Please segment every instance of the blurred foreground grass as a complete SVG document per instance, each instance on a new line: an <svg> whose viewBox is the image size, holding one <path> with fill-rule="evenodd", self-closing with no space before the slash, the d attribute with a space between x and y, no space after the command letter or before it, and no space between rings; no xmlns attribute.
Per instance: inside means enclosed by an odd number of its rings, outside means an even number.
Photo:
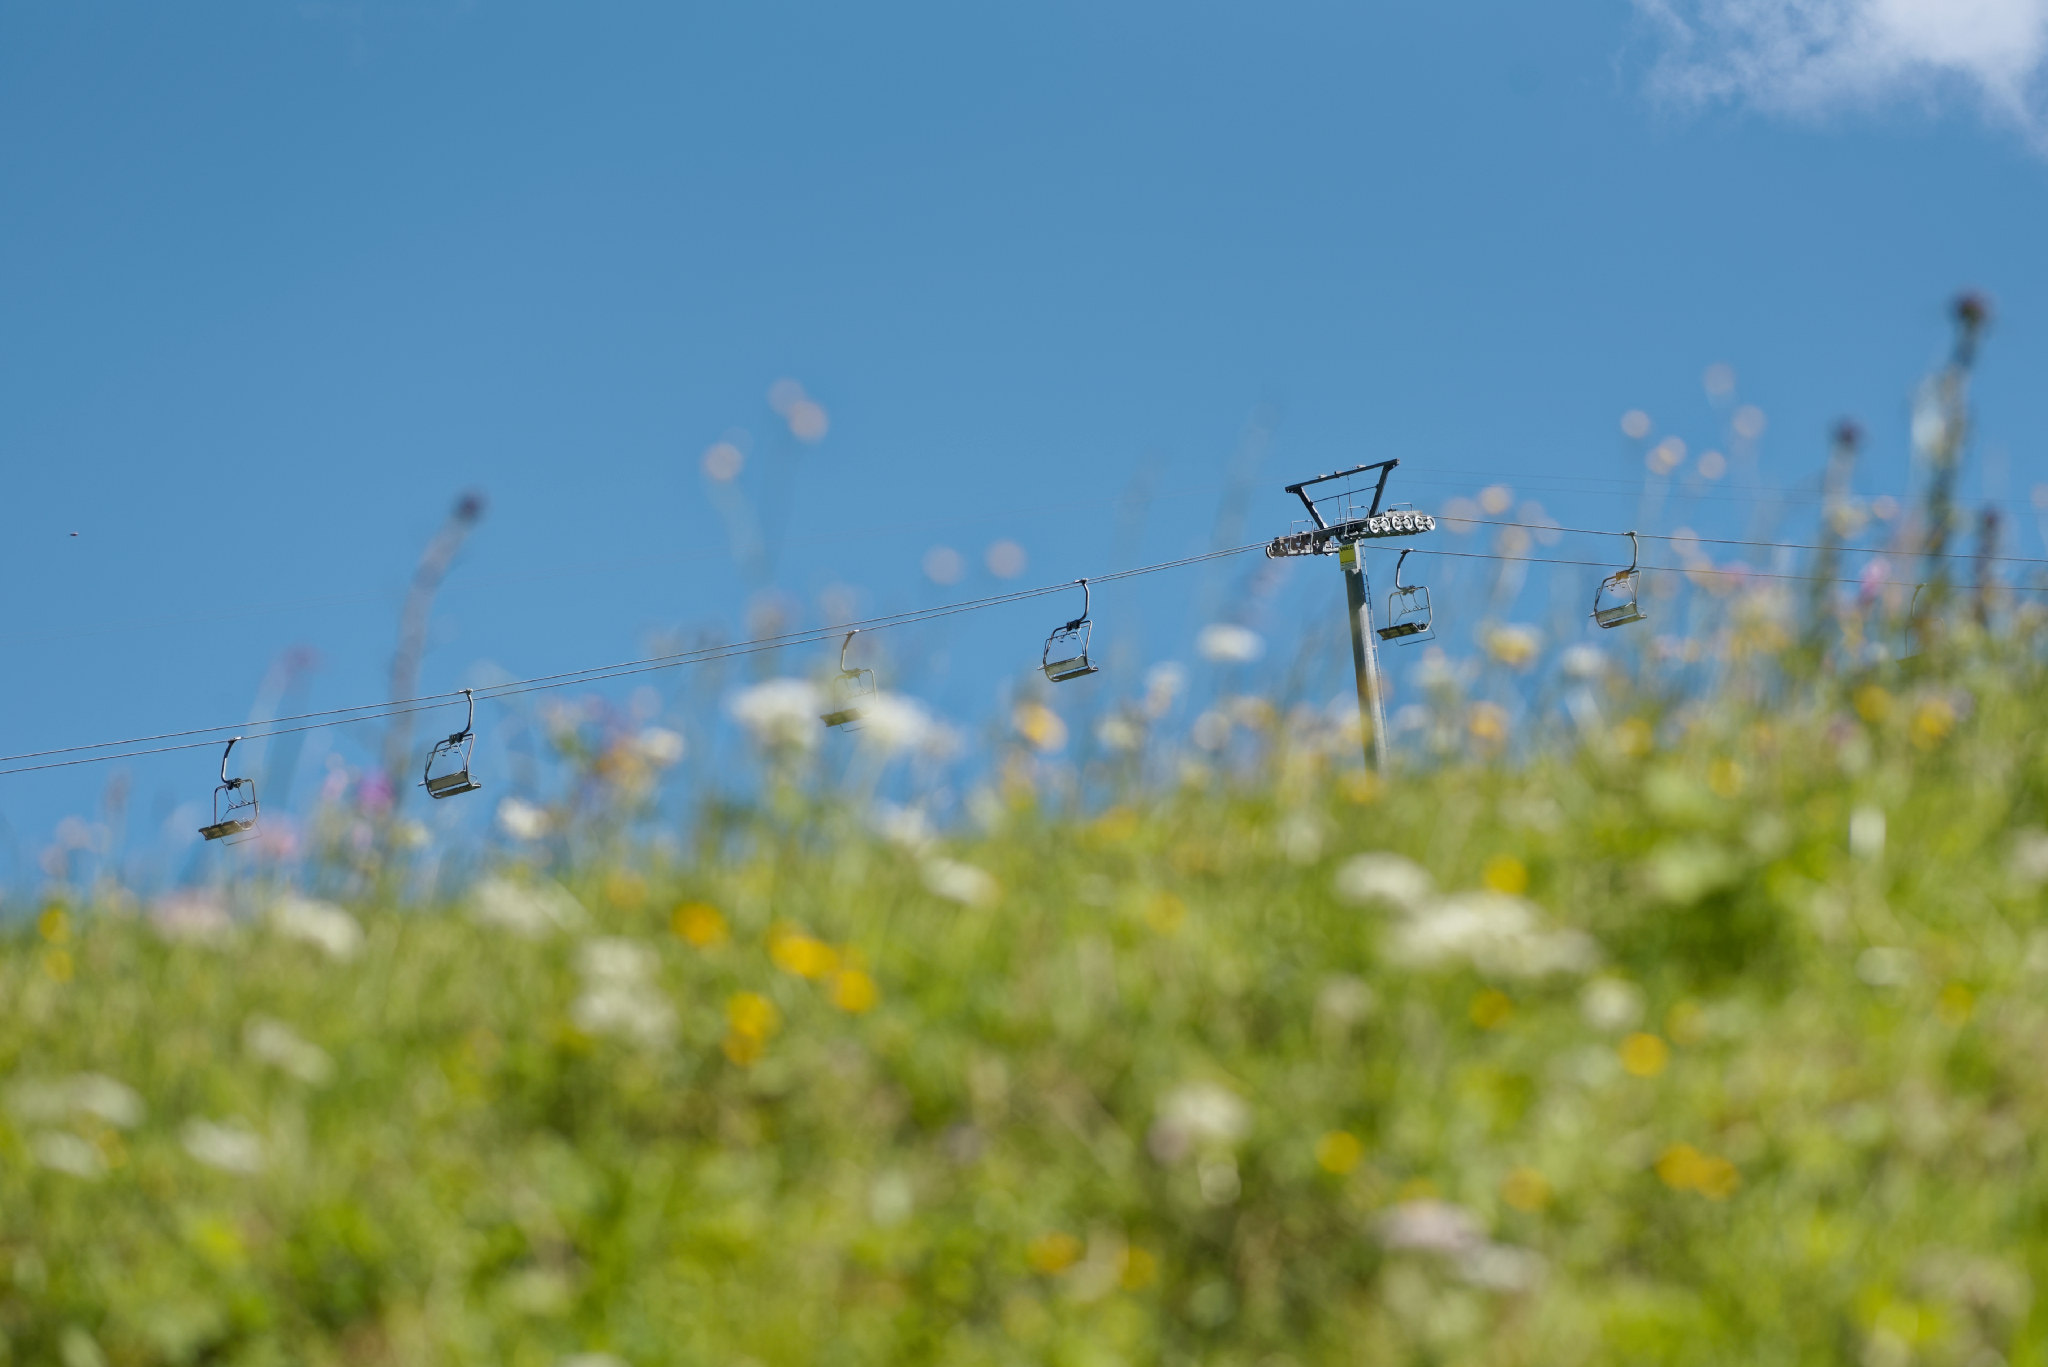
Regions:
<svg viewBox="0 0 2048 1367"><path fill-rule="evenodd" d="M2048 1001L2048 749L2040 668L1989 647L1918 676L1894 671L1664 714L1616 682L1598 689L1573 741L1508 762L1470 755L1382 784L1342 767L1351 751L1250 713L1255 760L1083 819L1058 816L1017 776L986 828L938 839L901 820L887 839L850 806L795 794L703 818L690 856L498 871L450 907L337 906L243 889L241 904L192 893L143 913L53 904L12 933L0 962L0 1343L14 1363L103 1363L1475 1363L2042 1362L2048 1280Z"/></svg>

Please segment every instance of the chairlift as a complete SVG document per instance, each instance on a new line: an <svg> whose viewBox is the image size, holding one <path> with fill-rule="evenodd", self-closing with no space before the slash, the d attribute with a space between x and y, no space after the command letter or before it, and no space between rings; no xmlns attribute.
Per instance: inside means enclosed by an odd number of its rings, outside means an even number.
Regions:
<svg viewBox="0 0 2048 1367"><path fill-rule="evenodd" d="M436 743L430 751L424 767L422 784L431 798L440 799L481 789L481 784L470 775L470 761L474 743L474 700L472 690L466 688L462 690L468 705L468 716L464 728ZM443 764L443 772L437 775L434 771L437 763ZM452 763L457 765L452 769L446 767Z"/></svg>
<svg viewBox="0 0 2048 1367"><path fill-rule="evenodd" d="M1631 562L1629 567L1606 577L1597 588L1591 616L1600 628L1608 629L1646 619L1639 603L1640 583L1638 533L1630 530L1627 534L1631 542Z"/></svg>
<svg viewBox="0 0 2048 1367"><path fill-rule="evenodd" d="M1377 629L1378 636L1383 640L1408 644L1418 643L1433 638L1433 621L1430 594L1426 585L1405 586L1401 581L1401 570L1412 548L1403 548L1397 561L1394 577L1395 586L1388 596L1388 625Z"/></svg>
<svg viewBox="0 0 2048 1367"><path fill-rule="evenodd" d="M1092 637L1092 623L1089 616L1091 597L1084 577L1077 582L1084 592L1084 609L1081 615L1058 628L1048 636L1042 654L1042 669L1048 680L1056 683L1075 679L1098 671L1099 667L1090 657L1089 648Z"/></svg>
<svg viewBox="0 0 2048 1367"><path fill-rule="evenodd" d="M201 827L199 832L206 841L225 840L227 844L240 844L257 825L259 810L256 786L252 778L228 776L227 764L234 745L242 738L238 735L228 741L222 757L220 769L221 780L213 795L213 823Z"/></svg>
<svg viewBox="0 0 2048 1367"><path fill-rule="evenodd" d="M863 704L876 696L877 688L873 670L849 667L846 658L848 648L858 629L848 632L842 643L839 672L828 684L831 708L820 716L826 727L860 729L850 724L859 722L863 715Z"/></svg>

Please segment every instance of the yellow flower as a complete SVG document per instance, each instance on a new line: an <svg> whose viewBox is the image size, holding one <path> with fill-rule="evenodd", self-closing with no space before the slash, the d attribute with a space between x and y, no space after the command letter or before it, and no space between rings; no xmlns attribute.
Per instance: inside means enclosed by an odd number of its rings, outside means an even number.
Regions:
<svg viewBox="0 0 2048 1367"><path fill-rule="evenodd" d="M1326 1133L1320 1137L1315 1146L1316 1161L1323 1170L1336 1175L1345 1175L1355 1169L1363 1157L1363 1146L1360 1140L1348 1131L1337 1130Z"/></svg>
<svg viewBox="0 0 2048 1367"><path fill-rule="evenodd" d="M1873 724L1880 723L1888 717L1892 709L1893 701L1891 695L1879 685L1867 684L1856 690L1852 700L1855 710L1865 721Z"/></svg>
<svg viewBox="0 0 2048 1367"><path fill-rule="evenodd" d="M39 934L49 944L64 944L69 938L68 916L62 906L50 905L40 915L37 922Z"/></svg>
<svg viewBox="0 0 2048 1367"><path fill-rule="evenodd" d="M1654 739L1654 733L1648 722L1640 718L1629 718L1620 723L1615 730L1615 744L1623 755L1634 758L1640 758L1650 753Z"/></svg>
<svg viewBox="0 0 2048 1367"><path fill-rule="evenodd" d="M1631 1075L1642 1078L1653 1078L1664 1072L1669 1060L1669 1049L1664 1040L1655 1035L1640 1032L1626 1036L1619 1048L1619 1056L1624 1069Z"/></svg>
<svg viewBox="0 0 2048 1367"><path fill-rule="evenodd" d="M1499 705L1488 702L1480 702L1473 705L1468 716L1468 730L1474 740L1487 744L1495 744L1505 740L1508 730L1508 714Z"/></svg>
<svg viewBox="0 0 2048 1367"><path fill-rule="evenodd" d="M722 1045L724 1053L733 1062L743 1066L755 1062L764 1052L766 1041L779 1026L779 1013L772 1002L761 994L743 991L730 996L727 1003L728 1032Z"/></svg>
<svg viewBox="0 0 2048 1367"><path fill-rule="evenodd" d="M1342 775L1338 785L1340 793L1347 801L1362 805L1374 802L1382 795L1384 784L1377 774L1368 770L1352 770Z"/></svg>
<svg viewBox="0 0 2048 1367"><path fill-rule="evenodd" d="M1188 910L1185 902L1173 893L1162 891L1153 895L1148 901L1145 912L1146 923L1154 930L1162 934L1170 934L1176 931L1185 919Z"/></svg>
<svg viewBox="0 0 2048 1367"><path fill-rule="evenodd" d="M1731 759L1723 758L1714 761L1708 768L1707 785L1714 794L1725 799L1733 798L1739 794L1743 786L1744 774L1741 766Z"/></svg>
<svg viewBox="0 0 2048 1367"><path fill-rule="evenodd" d="M1083 1250L1082 1241L1074 1235L1061 1231L1052 1231L1033 1238L1028 1244L1026 1250L1027 1261L1033 1270L1043 1275L1054 1275L1063 1271L1079 1260Z"/></svg>
<svg viewBox="0 0 2048 1367"><path fill-rule="evenodd" d="M1716 1201L1727 1199L1740 1185L1740 1173L1727 1158L1704 1154L1689 1144L1679 1143L1669 1147L1657 1161L1655 1169L1660 1179L1673 1190L1692 1190Z"/></svg>
<svg viewBox="0 0 2048 1367"><path fill-rule="evenodd" d="M1156 1257L1144 1248L1132 1244L1125 1250L1120 1278L1121 1287L1127 1291L1138 1291L1156 1279L1158 1266Z"/></svg>
<svg viewBox="0 0 2048 1367"><path fill-rule="evenodd" d="M43 971L48 978L59 983L68 983L74 975L74 964L72 956L67 950L60 948L52 948L44 954L42 961Z"/></svg>
<svg viewBox="0 0 2048 1367"><path fill-rule="evenodd" d="M1044 753L1058 751L1066 745L1067 729L1062 719L1047 706L1034 702L1025 702L1013 711L1013 726L1021 737L1034 749Z"/></svg>
<svg viewBox="0 0 2048 1367"><path fill-rule="evenodd" d="M1529 875L1523 861L1511 854L1502 853L1495 855L1486 861L1482 871L1482 880L1486 886L1494 891L1517 897L1526 892L1529 884Z"/></svg>
<svg viewBox="0 0 2048 1367"><path fill-rule="evenodd" d="M603 894L606 901L615 906L628 911L636 910L645 904L648 891L645 880L634 874L623 872L613 872L606 877L603 884Z"/></svg>
<svg viewBox="0 0 2048 1367"><path fill-rule="evenodd" d="M837 973L832 980L831 1000L837 1008L852 1014L862 1014L872 1009L878 1002L879 994L877 986L870 975L858 968L846 968Z"/></svg>
<svg viewBox="0 0 2048 1367"><path fill-rule="evenodd" d="M824 942L801 932L784 928L771 934L769 945L770 960L783 971L811 980L822 979L836 971L840 963L839 953Z"/></svg>
<svg viewBox="0 0 2048 1367"><path fill-rule="evenodd" d="M1485 989L1475 996L1469 1008L1470 1020L1481 1029L1492 1030L1505 1023L1514 1011L1511 999L1497 989Z"/></svg>
<svg viewBox="0 0 2048 1367"><path fill-rule="evenodd" d="M705 949L724 943L729 937L729 929L724 917L715 907L699 902L680 904L672 913L671 926L674 934L696 948Z"/></svg>
<svg viewBox="0 0 2048 1367"><path fill-rule="evenodd" d="M1547 1207L1551 1196L1551 1186L1542 1173L1530 1167L1522 1166L1511 1169L1503 1178L1500 1187L1502 1199L1513 1208L1526 1212L1535 1212Z"/></svg>
<svg viewBox="0 0 2048 1367"><path fill-rule="evenodd" d="M1954 708L1947 701L1937 698L1924 700L1916 709L1911 723L1911 739L1918 748L1931 750L1950 734L1957 720Z"/></svg>

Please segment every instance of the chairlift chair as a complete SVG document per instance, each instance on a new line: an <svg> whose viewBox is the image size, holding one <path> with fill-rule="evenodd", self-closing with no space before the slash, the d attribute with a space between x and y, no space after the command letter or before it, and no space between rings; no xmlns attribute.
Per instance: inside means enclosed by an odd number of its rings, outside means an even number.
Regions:
<svg viewBox="0 0 2048 1367"><path fill-rule="evenodd" d="M1600 628L1609 629L1646 619L1640 605L1639 538L1634 530L1627 534L1631 542L1631 562L1629 567L1606 577L1597 588L1591 616Z"/></svg>
<svg viewBox="0 0 2048 1367"><path fill-rule="evenodd" d="M1089 649L1092 637L1092 623L1089 616L1091 597L1087 586L1088 581L1084 578L1077 581L1084 593L1084 610L1080 616L1067 622L1048 636L1042 654L1042 670L1050 682L1063 682L1097 672L1099 667L1090 657Z"/></svg>
<svg viewBox="0 0 2048 1367"><path fill-rule="evenodd" d="M440 799L481 789L481 784L470 775L470 761L474 743L474 700L472 690L464 688L463 692L468 706L468 716L464 728L436 743L430 751L424 767L422 784L431 798ZM443 772L437 775L435 769L437 763L443 764ZM446 768L449 763L456 763L455 769Z"/></svg>
<svg viewBox="0 0 2048 1367"><path fill-rule="evenodd" d="M230 777L227 772L228 759L234 746L242 738L238 735L228 741L222 757L220 771L221 780L213 795L213 821L198 831L206 841L224 840L228 844L240 844L256 826L260 810L254 780L246 777Z"/></svg>
<svg viewBox="0 0 2048 1367"><path fill-rule="evenodd" d="M1427 585L1403 585L1400 573L1411 548L1402 550L1397 562L1394 578L1395 586L1388 598L1388 624L1376 630L1382 640L1412 645L1433 638L1432 605Z"/></svg>
<svg viewBox="0 0 2048 1367"><path fill-rule="evenodd" d="M859 730L855 725L863 716L863 704L877 694L876 678L872 670L848 667L846 657L851 641L858 633L857 629L849 632L842 643L839 673L828 683L830 708L820 716L826 727Z"/></svg>

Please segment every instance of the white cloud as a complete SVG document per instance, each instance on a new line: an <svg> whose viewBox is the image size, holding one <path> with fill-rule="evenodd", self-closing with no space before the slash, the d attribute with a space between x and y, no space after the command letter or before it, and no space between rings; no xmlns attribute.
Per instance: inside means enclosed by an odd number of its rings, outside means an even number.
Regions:
<svg viewBox="0 0 2048 1367"><path fill-rule="evenodd" d="M1741 102L1774 112L1810 114L1904 98L1926 100L1960 92L1972 96L1993 119L2025 130L2036 144L2048 150L2048 80L2048 0L1634 0L1662 31L1666 48L1651 81L1660 92L1689 103Z"/></svg>

